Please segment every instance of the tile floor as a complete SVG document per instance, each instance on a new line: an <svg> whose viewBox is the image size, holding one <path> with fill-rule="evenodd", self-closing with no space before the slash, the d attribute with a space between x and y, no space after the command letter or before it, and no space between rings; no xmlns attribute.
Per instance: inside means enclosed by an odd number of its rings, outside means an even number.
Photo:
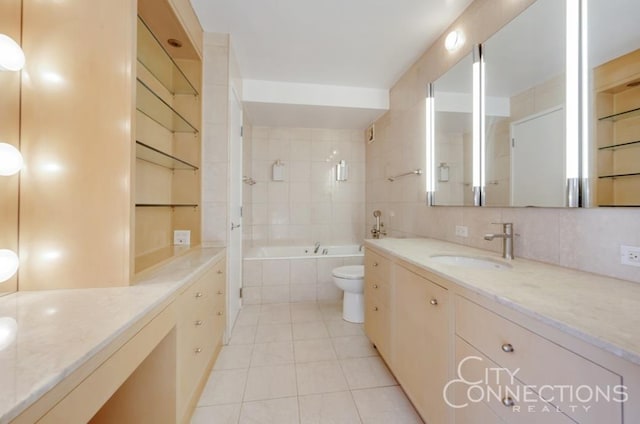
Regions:
<svg viewBox="0 0 640 424"><path fill-rule="evenodd" d="M341 304L305 303L245 306L239 316L229 344L223 347L198 404L191 424L287 424L291 423L312 424L400 424L423 423L393 377L364 334L362 325L348 323L341 320Z"/></svg>

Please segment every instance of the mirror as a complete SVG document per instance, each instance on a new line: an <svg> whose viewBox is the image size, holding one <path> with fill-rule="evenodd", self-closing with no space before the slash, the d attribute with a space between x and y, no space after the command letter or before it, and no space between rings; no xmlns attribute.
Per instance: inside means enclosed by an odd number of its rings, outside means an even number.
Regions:
<svg viewBox="0 0 640 424"><path fill-rule="evenodd" d="M0 142L19 147L20 122L20 86L21 72L0 71L0 122ZM10 176L0 176L0 249L8 249L18 253L18 219L19 175L15 174ZM5 34L15 40L21 40L21 1L6 1L0 3L0 33ZM0 295L17 291L17 278L14 274L12 278L0 283Z"/></svg>
<svg viewBox="0 0 640 424"><path fill-rule="evenodd" d="M473 124L473 55L469 54L433 83L434 120L433 124L434 140L433 168L434 186L433 204L439 206L470 206L474 205L472 187L472 146Z"/></svg>
<svg viewBox="0 0 640 424"><path fill-rule="evenodd" d="M618 0L610 3L600 0L588 0L588 68L591 85L589 94L592 120L590 128L590 197L592 206L640 206L640 29L637 24L640 14L640 3L636 0Z"/></svg>
<svg viewBox="0 0 640 424"><path fill-rule="evenodd" d="M549 207L564 207L566 203L566 140L565 118L566 6L565 1L553 0L538 0L494 35L482 45L485 71L485 192L483 206Z"/></svg>

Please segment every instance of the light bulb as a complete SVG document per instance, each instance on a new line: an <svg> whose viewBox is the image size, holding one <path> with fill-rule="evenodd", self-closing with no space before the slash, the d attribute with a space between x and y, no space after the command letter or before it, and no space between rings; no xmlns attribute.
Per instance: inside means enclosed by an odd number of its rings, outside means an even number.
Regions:
<svg viewBox="0 0 640 424"><path fill-rule="evenodd" d="M458 31L451 31L447 36L445 40L445 48L450 52L454 51L463 44L463 39L462 34Z"/></svg>
<svg viewBox="0 0 640 424"><path fill-rule="evenodd" d="M23 165L23 159L21 154L19 150L12 145L5 143L0 143L0 176L9 176L15 174L20 171Z"/></svg>
<svg viewBox="0 0 640 424"><path fill-rule="evenodd" d="M11 250L7 249L0 249L0 283L1 283L9 279L17 272L19 265L19 259L16 253Z"/></svg>
<svg viewBox="0 0 640 424"><path fill-rule="evenodd" d="M0 34L0 71L18 71L22 69L25 63L25 56L21 47L10 37L4 34Z"/></svg>

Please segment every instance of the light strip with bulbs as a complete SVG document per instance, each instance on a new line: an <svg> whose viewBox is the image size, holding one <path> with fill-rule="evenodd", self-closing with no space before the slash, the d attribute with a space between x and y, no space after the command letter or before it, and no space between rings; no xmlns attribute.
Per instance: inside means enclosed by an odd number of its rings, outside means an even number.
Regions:
<svg viewBox="0 0 640 424"><path fill-rule="evenodd" d="M567 190L567 206L574 207L579 206L579 178L580 174L579 163L580 115L580 77L576 78L580 73L580 0L566 0L566 91L565 95L566 111L566 168Z"/></svg>

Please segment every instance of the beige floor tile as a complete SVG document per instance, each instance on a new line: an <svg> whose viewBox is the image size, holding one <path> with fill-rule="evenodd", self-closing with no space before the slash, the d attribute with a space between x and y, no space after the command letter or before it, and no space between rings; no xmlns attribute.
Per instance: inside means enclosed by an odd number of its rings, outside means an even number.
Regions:
<svg viewBox="0 0 640 424"><path fill-rule="evenodd" d="M329 338L329 334L325 324L323 321L316 321L312 322L294 322L292 327L294 340L299 340L320 339Z"/></svg>
<svg viewBox="0 0 640 424"><path fill-rule="evenodd" d="M359 389L397 385L398 384L393 376L386 366L381 358L377 357L369 357L365 358L356 358L340 360L341 365L350 389Z"/></svg>
<svg viewBox="0 0 640 424"><path fill-rule="evenodd" d="M352 391L353 396L361 419L364 424L422 424L422 421L407 398L399 386L387 387Z"/></svg>
<svg viewBox="0 0 640 424"><path fill-rule="evenodd" d="M378 356L378 352L373 346L373 345L366 336L358 335L360 336L349 336L333 338L332 342L337 355L338 359L345 359Z"/></svg>
<svg viewBox="0 0 640 424"><path fill-rule="evenodd" d="M354 402L351 393L347 391L341 392L302 396L299 397L300 418L302 424L356 424L361 422Z"/></svg>
<svg viewBox="0 0 640 424"><path fill-rule="evenodd" d="M357 335L364 335L363 325L361 324L350 323L343 320L332 320L326 322L327 327L331 337L341 337Z"/></svg>
<svg viewBox="0 0 640 424"><path fill-rule="evenodd" d="M254 347L251 363L251 367L258 367L279 365L292 364L294 363L294 351L292 342L278 342L276 343L255 344Z"/></svg>
<svg viewBox="0 0 640 424"><path fill-rule="evenodd" d="M295 424L299 423L299 416L297 399L296 397L285 398L253 402L246 402L242 405L239 423L242 424Z"/></svg>
<svg viewBox="0 0 640 424"><path fill-rule="evenodd" d="M250 344L254 344L255 340L257 325L253 325L241 326L235 325L232 334L231 338L229 341L229 345Z"/></svg>
<svg viewBox="0 0 640 424"><path fill-rule="evenodd" d="M341 321L342 319L343 308L341 303L335 303L320 303L319 305L322 316L325 321L331 321L336 320Z"/></svg>
<svg viewBox="0 0 640 424"><path fill-rule="evenodd" d="M190 424L237 424L240 416L241 404L237 403L238 404L221 405L202 407L198 407L195 411Z"/></svg>
<svg viewBox="0 0 640 424"><path fill-rule="evenodd" d="M322 321L323 317L321 313L319 308L315 307L317 308L311 309L296 309L292 308L291 313L291 318L293 323L302 322L309 322Z"/></svg>
<svg viewBox="0 0 640 424"><path fill-rule="evenodd" d="M255 340L255 343L286 342L293 340L292 339L292 325L289 323L285 323L281 324L258 324Z"/></svg>
<svg viewBox="0 0 640 424"><path fill-rule="evenodd" d="M245 401L264 400L293 396L297 396L296 383L296 370L294 365L280 365L276 366L250 368L248 375L244 398Z"/></svg>
<svg viewBox="0 0 640 424"><path fill-rule="evenodd" d="M314 362L332 360L338 359L337 358L330 339L319 339L315 340L303 340L294 342L295 363Z"/></svg>
<svg viewBox="0 0 640 424"><path fill-rule="evenodd" d="M278 309L262 311L258 320L259 324L272 324L291 323L291 314L289 310ZM268 306L267 304L263 306Z"/></svg>
<svg viewBox="0 0 640 424"><path fill-rule="evenodd" d="M198 403L198 406L208 406L224 404L242 403L248 371L247 369L237 369L235 370L218 370L212 372L208 380Z"/></svg>
<svg viewBox="0 0 640 424"><path fill-rule="evenodd" d="M299 396L300 395L327 393L343 391L347 390L348 386L342 370L338 361L328 361L324 362L319 362L296 364L296 369L298 389Z"/></svg>
<svg viewBox="0 0 640 424"><path fill-rule="evenodd" d="M253 347L253 345L228 345L222 347L221 351L215 363L214 370L249 368Z"/></svg>
<svg viewBox="0 0 640 424"><path fill-rule="evenodd" d="M235 325L236 326L257 325L260 316L261 306L259 305L247 305L242 307L242 309L238 315Z"/></svg>

